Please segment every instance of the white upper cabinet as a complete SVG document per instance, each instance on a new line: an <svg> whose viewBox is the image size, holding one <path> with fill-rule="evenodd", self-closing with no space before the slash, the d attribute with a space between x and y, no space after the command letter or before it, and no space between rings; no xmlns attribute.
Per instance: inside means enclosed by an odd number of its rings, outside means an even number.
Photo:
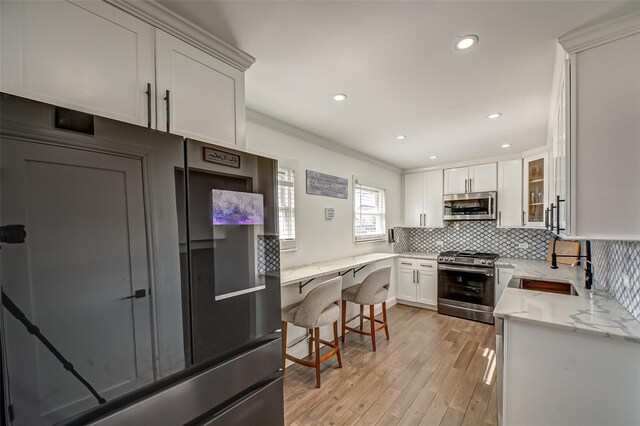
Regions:
<svg viewBox="0 0 640 426"><path fill-rule="evenodd" d="M154 27L104 2L80 2L76 3L61 1L37 2L25 1L7 2L1 3L1 40L2 60L0 88L3 92L144 126L155 126L155 112L153 104L147 97L147 84L152 84L151 95L155 85L154 62Z"/></svg>
<svg viewBox="0 0 640 426"><path fill-rule="evenodd" d="M444 194L461 194L475 192L481 192L496 191L497 185L497 174L496 163L490 163L488 164L479 165L468 167L446 169L444 172Z"/></svg>
<svg viewBox="0 0 640 426"><path fill-rule="evenodd" d="M523 205L524 225L530 227L544 227L548 224L547 215L552 215L557 214L557 205L554 209L547 212L548 200L548 155L546 151L541 153L524 159Z"/></svg>
<svg viewBox="0 0 640 426"><path fill-rule="evenodd" d="M424 226L432 228L444 227L443 214L444 209L443 204L443 170L435 170L424 173Z"/></svg>
<svg viewBox="0 0 640 426"><path fill-rule="evenodd" d="M244 73L196 48L162 31L156 30L156 41L157 95L158 105L158 130L166 130L168 123L170 132L205 142L232 147L236 149L245 149L245 139Z"/></svg>
<svg viewBox="0 0 640 426"><path fill-rule="evenodd" d="M490 163L481 165L473 166L469 168L469 192L481 192L496 191L497 187L497 172L496 163Z"/></svg>
<svg viewBox="0 0 640 426"><path fill-rule="evenodd" d="M622 34L625 28L631 28L627 33L636 33L615 40L600 38L597 45L583 49L571 50L571 71L570 75L571 93L570 103L571 159L569 205L571 217L570 235L583 238L600 239L640 240L640 125L640 39L640 13L636 13L624 26L618 21L612 27L616 34Z"/></svg>
<svg viewBox="0 0 640 426"><path fill-rule="evenodd" d="M415 227L422 226L424 209L424 202L423 198L424 190L423 181L424 183L423 173L414 173L404 175L404 225L408 227Z"/></svg>
<svg viewBox="0 0 640 426"><path fill-rule="evenodd" d="M468 192L469 167L461 167L463 168L444 169L444 194L448 195L453 194L463 194Z"/></svg>
<svg viewBox="0 0 640 426"><path fill-rule="evenodd" d="M404 225L408 227L419 227L421 226L434 228L444 226L443 217L443 170L435 170L427 172L408 174L404 175Z"/></svg>
<svg viewBox="0 0 640 426"><path fill-rule="evenodd" d="M497 200L498 208L498 227L519 227L523 225L522 202L522 181L523 171L522 169L523 159L515 159L517 160L504 161L498 163L498 184L497 188L498 194Z"/></svg>

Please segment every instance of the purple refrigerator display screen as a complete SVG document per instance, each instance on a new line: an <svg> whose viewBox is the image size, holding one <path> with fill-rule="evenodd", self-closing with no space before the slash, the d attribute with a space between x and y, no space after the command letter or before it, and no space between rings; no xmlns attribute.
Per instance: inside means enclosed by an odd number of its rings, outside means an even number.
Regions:
<svg viewBox="0 0 640 426"><path fill-rule="evenodd" d="M263 195L259 194L213 189L212 192L213 216L213 225L264 225L264 204Z"/></svg>

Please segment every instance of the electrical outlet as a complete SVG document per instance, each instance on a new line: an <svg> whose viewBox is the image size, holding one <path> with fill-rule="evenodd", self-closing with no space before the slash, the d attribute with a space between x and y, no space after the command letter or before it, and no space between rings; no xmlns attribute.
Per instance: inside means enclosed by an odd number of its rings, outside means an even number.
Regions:
<svg viewBox="0 0 640 426"><path fill-rule="evenodd" d="M629 275L625 274L622 274L622 278L623 284L628 290L630 287L630 279Z"/></svg>
<svg viewBox="0 0 640 426"><path fill-rule="evenodd" d="M435 242L435 245L438 247L443 247L444 244L443 241L439 240Z"/></svg>
<svg viewBox="0 0 640 426"><path fill-rule="evenodd" d="M526 242L521 242L523 243L519 243L518 246L519 249L527 249L529 248L529 244Z"/></svg>

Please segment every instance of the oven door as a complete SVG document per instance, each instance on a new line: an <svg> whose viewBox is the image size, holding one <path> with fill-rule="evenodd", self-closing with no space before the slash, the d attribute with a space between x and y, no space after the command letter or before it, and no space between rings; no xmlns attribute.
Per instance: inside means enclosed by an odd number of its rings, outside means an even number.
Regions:
<svg viewBox="0 0 640 426"><path fill-rule="evenodd" d="M466 303L472 305L477 305L490 307L494 307L494 269L492 268L461 266L441 264L438 267L438 298Z"/></svg>

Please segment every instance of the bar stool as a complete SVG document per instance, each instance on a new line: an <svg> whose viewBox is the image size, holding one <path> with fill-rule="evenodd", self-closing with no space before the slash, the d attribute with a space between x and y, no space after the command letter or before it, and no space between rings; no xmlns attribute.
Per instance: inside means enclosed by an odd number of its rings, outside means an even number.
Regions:
<svg viewBox="0 0 640 426"><path fill-rule="evenodd" d="M285 371L287 359L302 365L316 368L316 387L320 388L321 384L320 375L320 364L335 355L337 355L338 367L342 368L338 337L338 322L340 314L340 301L342 285L342 277L337 277L320 284L309 292L302 302L282 309L282 342L283 364L283 376ZM292 356L286 353L287 323L308 329L310 337L309 344L309 357L311 357L313 344L315 344L315 361L307 361ZM333 323L334 342L330 342L320 339L320 327L328 325ZM332 348L325 356L320 355L320 342Z"/></svg>
<svg viewBox="0 0 640 426"><path fill-rule="evenodd" d="M353 332L363 335L371 336L373 351L376 352L376 332L384 328L387 340L389 339L389 334L386 311L386 301L390 285L391 267L387 266L376 270L367 276L361 284L355 285L343 290L342 295L342 340L344 344L346 329ZM346 312L347 302L351 302L360 305L360 325L359 329L349 327L345 324L358 317L358 315L346 321ZM371 326L371 331L367 332L363 330L364 317L364 306L369 305L369 318ZM375 319L374 305L382 303L382 309L383 321ZM376 322L382 325L377 328L375 326Z"/></svg>

